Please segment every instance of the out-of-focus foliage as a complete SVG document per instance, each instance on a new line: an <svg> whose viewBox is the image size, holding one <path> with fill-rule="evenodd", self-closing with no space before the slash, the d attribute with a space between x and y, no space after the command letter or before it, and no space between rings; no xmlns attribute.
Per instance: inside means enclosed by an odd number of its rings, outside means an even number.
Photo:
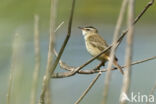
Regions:
<svg viewBox="0 0 156 104"><path fill-rule="evenodd" d="M19 21L15 24L29 22L32 21L32 16L36 13L40 15L44 20L49 21L50 0L1 0L0 3L0 17L1 21L3 19L13 21ZM121 1L123 0L77 0L76 3L76 7L75 18L80 21L92 21L99 22L103 21L109 23L114 23L118 15L117 15L120 9ZM58 20L62 19L66 20L68 17L69 12L71 7L71 0L59 0L58 5ZM147 21L153 22L156 17L156 8L154 7L153 6L147 14L149 15L144 16L145 20L144 22ZM146 3L150 1L151 0L136 0L136 14L142 10L146 4Z"/></svg>

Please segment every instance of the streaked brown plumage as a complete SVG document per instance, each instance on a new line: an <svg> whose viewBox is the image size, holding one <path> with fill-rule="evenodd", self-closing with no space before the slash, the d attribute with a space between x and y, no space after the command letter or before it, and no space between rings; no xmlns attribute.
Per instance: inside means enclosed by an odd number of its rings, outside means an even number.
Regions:
<svg viewBox="0 0 156 104"><path fill-rule="evenodd" d="M102 51L108 47L107 43L106 42L98 33L97 29L91 26L87 26L89 27L78 27L81 29L84 36L86 47L87 51L93 56L95 56L102 52ZM110 50L107 51L107 52L103 54L99 57L98 56L98 60L102 61L104 64L110 59L109 54L110 56ZM118 69L119 69L122 74L124 74L124 73L121 67L118 63L117 61L118 61L116 57L116 55L113 63Z"/></svg>

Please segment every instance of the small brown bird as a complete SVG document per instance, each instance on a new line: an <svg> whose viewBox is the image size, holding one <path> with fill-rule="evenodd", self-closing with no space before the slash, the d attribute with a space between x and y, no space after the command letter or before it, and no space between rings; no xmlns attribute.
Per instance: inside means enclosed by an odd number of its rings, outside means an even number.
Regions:
<svg viewBox="0 0 156 104"><path fill-rule="evenodd" d="M82 30L82 33L84 37L87 51L93 56L93 57L97 55L107 48L108 46L106 42L98 33L97 29L91 26L86 26L88 27L80 27L78 28ZM98 60L102 61L103 65L108 61L110 60L110 55L109 57L110 53L110 50L108 50L108 51L97 58ZM123 75L124 73L121 67L118 63L118 59L116 57L116 55L113 63L119 70Z"/></svg>

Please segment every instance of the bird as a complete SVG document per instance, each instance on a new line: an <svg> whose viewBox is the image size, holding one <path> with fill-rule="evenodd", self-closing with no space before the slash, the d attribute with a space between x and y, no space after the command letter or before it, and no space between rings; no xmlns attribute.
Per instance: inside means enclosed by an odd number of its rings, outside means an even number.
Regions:
<svg viewBox="0 0 156 104"><path fill-rule="evenodd" d="M93 57L98 55L99 54L108 47L108 45L104 39L99 35L98 31L95 27L91 26L88 26L84 27L79 27L77 28L81 29L83 37L84 35L85 45L87 50ZM101 61L103 65L104 66L106 62L110 60L110 53L111 49L108 50L108 51L104 53L100 56L97 59ZM118 64L118 60L116 56L115 57L113 63L115 67L117 67L121 73L122 74L124 74L124 70L123 72L122 67Z"/></svg>

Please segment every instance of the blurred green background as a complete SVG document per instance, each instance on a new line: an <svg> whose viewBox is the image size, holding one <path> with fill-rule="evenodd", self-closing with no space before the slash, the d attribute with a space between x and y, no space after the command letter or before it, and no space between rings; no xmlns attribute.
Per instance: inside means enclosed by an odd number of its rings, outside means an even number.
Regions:
<svg viewBox="0 0 156 104"><path fill-rule="evenodd" d="M33 39L34 19L34 14L38 14L40 18L39 23L40 40L41 52L41 69L38 87L38 95L37 99L39 99L39 95L41 91L41 86L42 78L44 74L46 66L48 49L49 35L50 4L50 0L0 0L0 66L0 104L6 104L6 96L8 88L8 83L11 64L12 48L15 33L18 33L19 42L18 47L19 52L15 61L15 70L14 75L15 77L13 82L11 104L28 104L30 101L30 94L32 83L32 76L34 68L34 43ZM71 37L63 55L61 60L65 60L69 65L78 66L82 64L86 61L91 57L85 49L84 41L80 30L77 29L78 26L82 26L91 25L98 28L99 32L108 42L110 45L113 35L113 33L120 8L122 0L77 0L75 10ZM156 55L156 50L155 46L156 42L156 7L155 3L145 14L137 24L135 30L133 60L139 60ZM52 98L53 104L73 104L77 100L84 90L95 76L96 75L76 75L68 78L58 79L52 79ZM140 92L147 95L154 84L156 78L155 73L156 61L154 60L152 61L137 65L133 67L131 91L134 91L134 93ZM71 0L59 0L58 4L56 25L58 25L63 21L66 23L60 28L56 34L56 47L57 51L59 50L67 31L67 25L70 11L71 7ZM100 104L103 94L104 82L105 74L103 74L92 89L81 103L82 104ZM122 77L118 71L113 71L111 85L109 95L108 104L114 104L118 101L122 83ZM119 64L124 65L125 39L117 51L117 56L119 59ZM135 15L137 15L142 10L149 0L136 0ZM97 60L90 65L85 68L91 68L95 66L98 62ZM58 66L56 71L62 71ZM126 17L124 21L126 25ZM125 24L123 28L125 28Z"/></svg>

